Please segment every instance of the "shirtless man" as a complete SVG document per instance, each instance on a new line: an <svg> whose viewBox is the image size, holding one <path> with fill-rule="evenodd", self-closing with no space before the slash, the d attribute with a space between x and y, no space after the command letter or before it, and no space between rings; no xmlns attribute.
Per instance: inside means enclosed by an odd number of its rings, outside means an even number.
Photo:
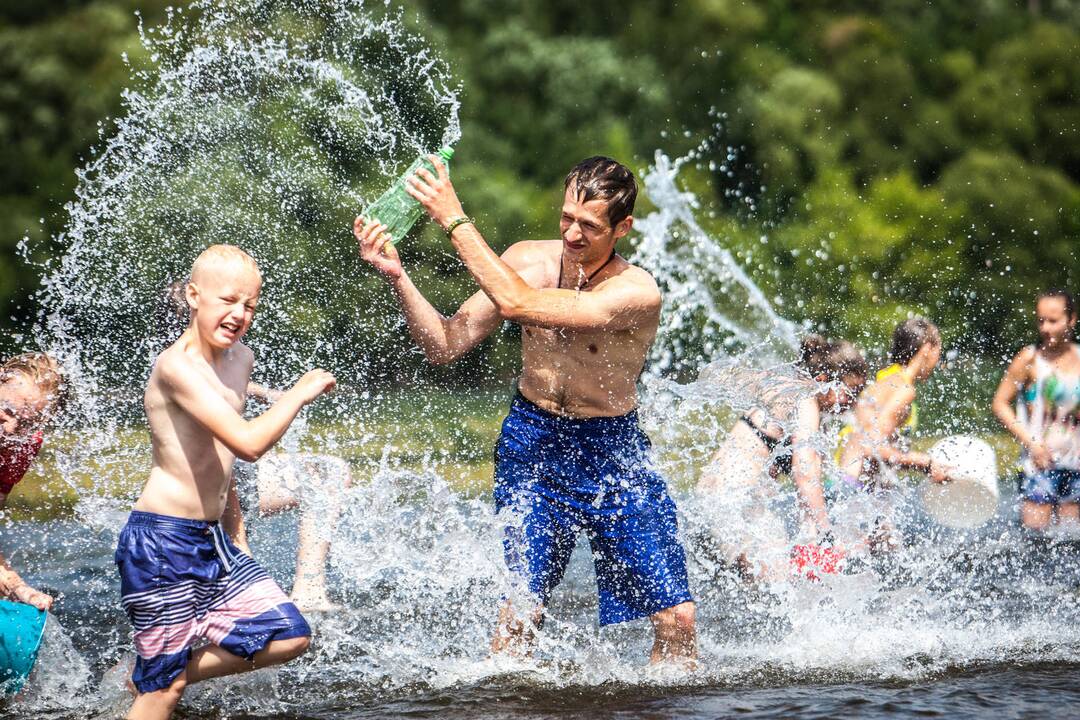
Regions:
<svg viewBox="0 0 1080 720"><path fill-rule="evenodd" d="M615 243L631 229L637 189L632 172L612 159L596 157L583 161L567 175L561 215L561 240L516 242L499 258L465 214L442 164L432 157L438 175L422 169L411 179L410 192L443 229L480 288L450 319L443 316L424 298L407 275L383 225L358 217L354 229L363 258L385 275L402 306L413 339L433 364L449 364L471 350L506 319L522 325L523 372L496 448L495 499L498 512L507 516L505 551L507 564L536 600L528 622L507 601L500 610L493 651L520 649L542 618L543 607L563 575L579 532L584 528L591 542L597 577L601 625L650 616L655 632L651 661L690 660L696 656L695 607L689 591L683 550L678 541L675 507L649 458L649 441L637 425L637 381L658 328L661 296L652 276L615 254Z"/></svg>
<svg viewBox="0 0 1080 720"><path fill-rule="evenodd" d="M150 476L119 538L116 559L121 578L122 603L135 628L137 658L132 679L138 694L128 718L169 718L188 684L292 660L308 648L311 631L304 618L264 570L250 557L232 476L233 464L237 456L252 463L275 444L304 406L334 386L334 377L322 370L310 370L265 413L248 422L241 415L253 364L253 353L239 341L251 324L262 281L254 260L236 247L215 244L203 252L194 263L185 294L192 313L188 329L156 359L144 398L151 433L153 460ZM194 650L202 639L210 642Z"/></svg>

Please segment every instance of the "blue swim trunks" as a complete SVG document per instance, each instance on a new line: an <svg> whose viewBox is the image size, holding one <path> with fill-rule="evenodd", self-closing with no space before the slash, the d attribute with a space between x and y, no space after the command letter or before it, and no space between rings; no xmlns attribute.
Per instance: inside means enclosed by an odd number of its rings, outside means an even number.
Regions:
<svg viewBox="0 0 1080 720"><path fill-rule="evenodd" d="M184 671L195 645L208 640L232 654L249 659L271 641L310 636L311 630L297 608L257 562L234 546L218 523L133 511L121 532L115 557L121 578L122 604L134 627L137 658L132 679L140 694L166 688Z"/></svg>
<svg viewBox="0 0 1080 720"><path fill-rule="evenodd" d="M580 532L585 531L591 543L598 587L600 624L605 625L644 617L691 600L683 549L678 540L676 510L662 477L654 470L649 456L650 442L638 425L636 411L623 416L571 419L546 412L519 394L513 401L495 449L495 499L497 512L515 515L505 530L504 549L509 569L527 581L529 590L545 605L563 576Z"/></svg>
<svg viewBox="0 0 1080 720"><path fill-rule="evenodd" d="M1022 478L1020 492L1021 496L1024 500L1040 504L1048 504L1071 503L1080 501L1080 471L1061 468L1052 469L1032 474L1025 474Z"/></svg>

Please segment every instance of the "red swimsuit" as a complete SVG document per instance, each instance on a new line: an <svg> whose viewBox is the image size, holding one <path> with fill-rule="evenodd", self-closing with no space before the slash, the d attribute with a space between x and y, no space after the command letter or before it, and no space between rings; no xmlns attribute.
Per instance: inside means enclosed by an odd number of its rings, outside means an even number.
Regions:
<svg viewBox="0 0 1080 720"><path fill-rule="evenodd" d="M43 444L43 435L40 431L34 433L31 437L19 443L0 450L0 494L8 495L17 483L21 480L38 454Z"/></svg>

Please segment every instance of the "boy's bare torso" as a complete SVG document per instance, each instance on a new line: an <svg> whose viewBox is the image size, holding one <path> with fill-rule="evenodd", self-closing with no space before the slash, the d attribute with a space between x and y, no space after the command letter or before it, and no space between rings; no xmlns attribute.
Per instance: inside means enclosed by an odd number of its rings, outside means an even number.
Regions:
<svg viewBox="0 0 1080 720"><path fill-rule="evenodd" d="M637 405L637 381L658 328L658 315L628 330L601 329L588 331L522 326L522 351L523 367L518 386L525 397L548 412L576 417L620 416L634 410ZM537 288L554 288L558 287L561 240L534 242L535 250L521 267L514 267L527 282ZM578 292L585 293L595 291L614 277L656 285L648 273L617 257ZM563 287L572 287L579 279L563 278Z"/></svg>
<svg viewBox="0 0 1080 720"><path fill-rule="evenodd" d="M178 378L207 385L239 413L243 412L246 389L253 365L253 354L247 347L239 343L225 351L214 367L203 358L185 347L185 341L183 337L158 356L143 399L152 438L153 464L148 482L135 506L136 510L202 520L219 520L225 508L235 456L214 434L179 406L173 398L173 379Z"/></svg>

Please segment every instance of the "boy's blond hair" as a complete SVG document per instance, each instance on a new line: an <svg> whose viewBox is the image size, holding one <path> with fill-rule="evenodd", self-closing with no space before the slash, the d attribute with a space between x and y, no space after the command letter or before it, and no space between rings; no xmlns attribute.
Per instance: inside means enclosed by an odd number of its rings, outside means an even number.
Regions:
<svg viewBox="0 0 1080 720"><path fill-rule="evenodd" d="M66 404L68 388L64 374L58 360L44 352L26 352L11 357L0 366L0 380L16 373L21 373L32 381L47 398L46 417L52 417Z"/></svg>
<svg viewBox="0 0 1080 720"><path fill-rule="evenodd" d="M248 253L236 246L224 244L216 244L208 247L197 257L192 266L190 276L190 282L198 284L202 275L214 268L223 265L238 263L254 272L261 279L261 273L256 262Z"/></svg>

